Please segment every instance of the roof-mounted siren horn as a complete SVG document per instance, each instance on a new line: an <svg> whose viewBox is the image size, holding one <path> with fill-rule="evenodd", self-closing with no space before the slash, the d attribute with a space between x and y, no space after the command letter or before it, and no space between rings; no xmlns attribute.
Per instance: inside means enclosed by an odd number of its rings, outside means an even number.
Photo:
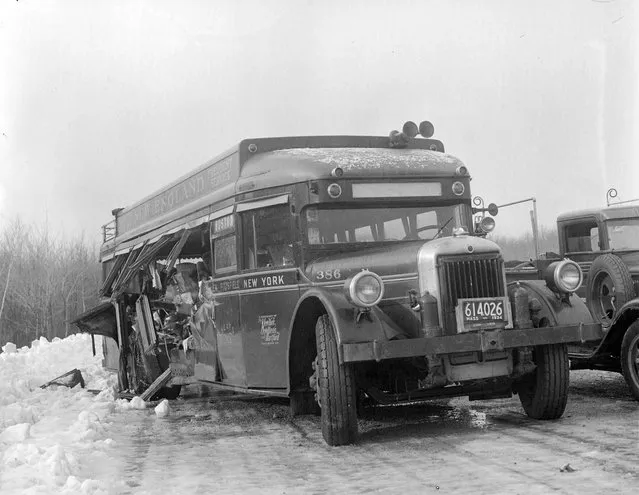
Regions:
<svg viewBox="0 0 639 495"><path fill-rule="evenodd" d="M429 138L433 136L434 134L434 127L432 123L428 121L422 121L419 126L418 130L420 135L425 138Z"/></svg>
<svg viewBox="0 0 639 495"><path fill-rule="evenodd" d="M415 123L411 121L407 121L402 127L402 131L407 137L412 138L416 137L418 133L419 132L418 127Z"/></svg>
<svg viewBox="0 0 639 495"><path fill-rule="evenodd" d="M400 132L396 130L392 130L389 135L389 146L392 148L404 148L408 144L409 138L404 132Z"/></svg>

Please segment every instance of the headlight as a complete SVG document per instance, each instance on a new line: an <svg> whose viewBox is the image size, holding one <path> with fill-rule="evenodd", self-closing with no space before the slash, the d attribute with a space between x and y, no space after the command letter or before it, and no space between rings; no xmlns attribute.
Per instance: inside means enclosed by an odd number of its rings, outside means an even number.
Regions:
<svg viewBox="0 0 639 495"><path fill-rule="evenodd" d="M340 185L336 183L333 183L328 186L327 191L330 197L334 199L339 198L342 193L342 189Z"/></svg>
<svg viewBox="0 0 639 495"><path fill-rule="evenodd" d="M483 217L479 224L480 229L485 233L489 233L493 231L495 227L495 221L492 217L486 216L484 217Z"/></svg>
<svg viewBox="0 0 639 495"><path fill-rule="evenodd" d="M452 188L452 192L456 195L458 196L463 194L465 190L465 188L464 184L458 181L457 181L453 183Z"/></svg>
<svg viewBox="0 0 639 495"><path fill-rule="evenodd" d="M375 273L364 270L346 281L344 287L347 299L353 304L357 306L366 308L374 306L382 299L384 291L384 286L381 277Z"/></svg>
<svg viewBox="0 0 639 495"><path fill-rule="evenodd" d="M583 274L581 269L578 264L570 260L566 259L561 261L557 261L550 264L545 271L544 276L546 283L551 290L566 293L573 293L580 287L583 281Z"/></svg>

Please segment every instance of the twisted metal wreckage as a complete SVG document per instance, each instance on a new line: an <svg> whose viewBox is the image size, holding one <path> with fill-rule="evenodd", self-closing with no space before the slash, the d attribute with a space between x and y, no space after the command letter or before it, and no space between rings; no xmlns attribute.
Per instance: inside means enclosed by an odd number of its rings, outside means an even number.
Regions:
<svg viewBox="0 0 639 495"><path fill-rule="evenodd" d="M214 297L209 268L201 257L180 258L193 231L186 230L165 237L153 245L146 244L142 249L132 251L126 256L117 257L100 290L100 295L108 299L92 310L93 318L86 314L73 321L84 331L113 338L105 340L105 366L118 371L119 388L123 397L131 394L140 395L145 399L178 397L183 384L193 376L195 350L203 348L215 352L216 340L214 326ZM191 244L197 244L199 239L191 239ZM117 328L117 335L111 330Z"/></svg>

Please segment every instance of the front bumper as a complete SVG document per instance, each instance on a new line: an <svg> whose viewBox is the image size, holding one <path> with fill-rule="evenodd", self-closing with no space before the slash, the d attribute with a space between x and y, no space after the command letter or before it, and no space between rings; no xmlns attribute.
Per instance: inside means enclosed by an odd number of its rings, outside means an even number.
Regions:
<svg viewBox="0 0 639 495"><path fill-rule="evenodd" d="M601 325L596 323L524 329L512 329L482 330L447 336L387 341L377 341L361 343L347 343L341 344L340 351L342 362L379 361L389 359L479 351L485 352L490 351L542 345L592 341L603 338L603 331Z"/></svg>

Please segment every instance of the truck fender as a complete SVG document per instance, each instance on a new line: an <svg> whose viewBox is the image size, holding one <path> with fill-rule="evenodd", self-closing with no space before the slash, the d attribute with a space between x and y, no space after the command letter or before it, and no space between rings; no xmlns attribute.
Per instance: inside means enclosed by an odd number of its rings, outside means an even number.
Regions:
<svg viewBox="0 0 639 495"><path fill-rule="evenodd" d="M626 331L633 322L639 319L639 298L634 298L622 306L617 312L612 323L603 338L597 352L609 352L616 356L621 348L621 344Z"/></svg>
<svg viewBox="0 0 639 495"><path fill-rule="evenodd" d="M318 318L324 314L328 314L333 324L335 335L338 345L340 362L342 361L341 344L346 343L366 342L376 340L389 340L399 333L390 319L378 307L373 307L369 313L356 322L357 310L346 298L342 290L319 287L313 287L306 291L299 300L294 310L289 332L287 369L288 367L289 392L308 388L308 378L312 372L311 365L316 356L315 325Z"/></svg>
<svg viewBox="0 0 639 495"><path fill-rule="evenodd" d="M540 309L532 314L539 322L538 326L547 326L570 325L581 323L595 323L584 301L575 294L571 294L567 301L563 298L558 297L553 291L549 289L544 281L538 280L522 280L509 283L508 288L509 294L518 285L528 291L529 295L529 301L537 300L540 304Z"/></svg>

